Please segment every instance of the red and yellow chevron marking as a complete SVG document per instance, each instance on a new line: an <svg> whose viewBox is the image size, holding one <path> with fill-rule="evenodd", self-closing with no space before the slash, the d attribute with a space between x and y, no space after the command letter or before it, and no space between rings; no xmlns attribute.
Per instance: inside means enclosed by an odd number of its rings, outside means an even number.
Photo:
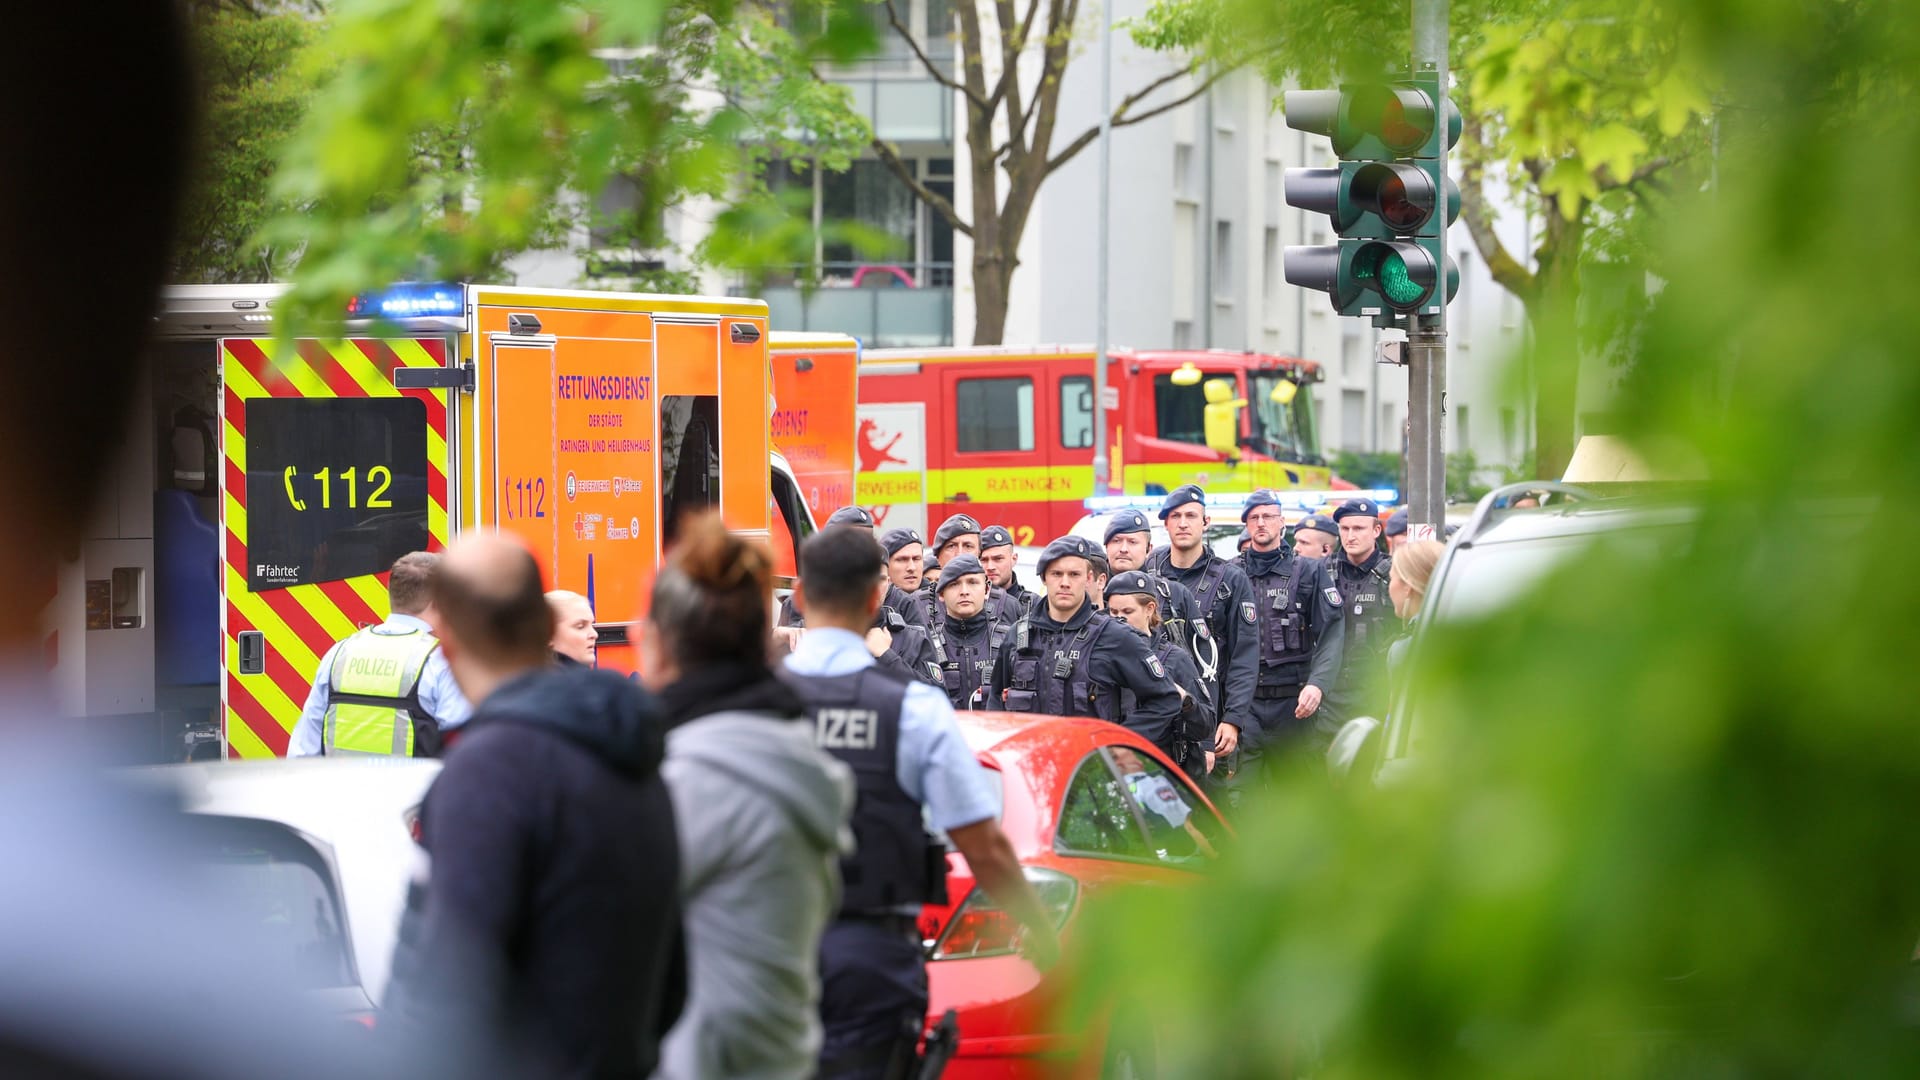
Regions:
<svg viewBox="0 0 1920 1080"><path fill-rule="evenodd" d="M356 339L325 343L316 340L226 339L221 342L224 395L222 435L226 678L223 734L228 757L283 756L324 652L335 642L386 617L386 574L253 593L248 589L245 401L255 398L342 398L408 396L425 402L429 431L429 533L435 550L448 541L447 402L445 390L397 390L391 378L395 367L445 366L448 353L443 339ZM251 629L263 632L267 646L265 675L238 675L238 635Z"/></svg>

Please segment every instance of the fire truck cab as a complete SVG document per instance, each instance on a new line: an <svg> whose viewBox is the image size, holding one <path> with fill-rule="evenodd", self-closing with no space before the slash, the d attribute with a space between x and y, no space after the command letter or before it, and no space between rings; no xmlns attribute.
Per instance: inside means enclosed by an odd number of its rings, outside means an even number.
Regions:
<svg viewBox="0 0 1920 1080"><path fill-rule="evenodd" d="M1086 346L870 349L861 356L857 439L859 500L886 526L904 524L926 530L956 511L1011 528L1019 545L1043 544L1067 532L1085 513L1084 502L1093 492L1094 350ZM1264 488L1328 488L1332 479L1318 448L1310 394L1301 390L1322 377L1318 363L1250 352L1112 350L1109 355L1105 401L1112 492L1153 496L1190 482L1222 495Z"/></svg>
<svg viewBox="0 0 1920 1080"><path fill-rule="evenodd" d="M713 507L744 535L799 537L811 530L795 478L772 447L767 312L761 301L521 289L473 285L405 285L356 298L340 339L275 339L271 311L282 285L176 287L166 293L117 484L77 557L63 567L46 618L46 658L61 711L121 741L125 760L170 760L197 746L197 757L281 755L327 647L387 615L386 570L404 552L438 549L464 528L496 528L518 535L536 555L548 585L587 595L600 623L600 666L632 669L628 624L642 614L661 555L686 513Z"/></svg>

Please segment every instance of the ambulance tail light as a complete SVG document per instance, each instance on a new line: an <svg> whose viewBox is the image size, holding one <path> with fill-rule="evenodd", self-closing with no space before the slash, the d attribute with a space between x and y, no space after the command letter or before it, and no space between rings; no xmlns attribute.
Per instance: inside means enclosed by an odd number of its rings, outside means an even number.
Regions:
<svg viewBox="0 0 1920 1080"><path fill-rule="evenodd" d="M1006 955L1016 952L1022 932L1020 921L993 899L983 886L976 885L945 928L930 954L930 960L964 959ZM1068 875L1044 868L1026 867L1024 871L1026 879L1053 920L1056 931L1064 925L1077 900L1078 883Z"/></svg>

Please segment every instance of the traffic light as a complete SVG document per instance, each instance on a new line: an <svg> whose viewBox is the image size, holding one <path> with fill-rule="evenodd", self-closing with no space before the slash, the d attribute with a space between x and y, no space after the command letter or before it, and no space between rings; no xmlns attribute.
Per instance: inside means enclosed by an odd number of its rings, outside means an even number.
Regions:
<svg viewBox="0 0 1920 1080"><path fill-rule="evenodd" d="M1283 273L1288 283L1327 292L1339 314L1382 318L1432 312L1452 298L1458 287L1458 271L1445 251L1445 231L1459 213L1459 193L1441 167L1440 153L1458 139L1461 116L1449 100L1443 108L1438 81L1430 75L1388 84L1355 84L1336 90L1287 91L1284 102L1287 124L1293 128L1329 137L1341 162L1337 167L1287 169L1283 185L1288 205L1328 215L1340 240L1337 244L1287 247Z"/></svg>

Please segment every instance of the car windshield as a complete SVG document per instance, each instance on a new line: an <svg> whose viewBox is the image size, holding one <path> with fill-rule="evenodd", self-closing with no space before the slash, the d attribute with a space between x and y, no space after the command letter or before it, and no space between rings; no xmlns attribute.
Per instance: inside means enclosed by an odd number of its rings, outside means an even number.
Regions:
<svg viewBox="0 0 1920 1080"><path fill-rule="evenodd" d="M1249 403L1252 409L1254 434L1265 444L1266 451L1277 460L1306 464L1319 464L1311 392L1300 386L1287 405L1274 400L1274 393L1281 383L1289 381L1282 372L1249 372Z"/></svg>
<svg viewBox="0 0 1920 1080"><path fill-rule="evenodd" d="M191 818L193 850L201 874L222 914L221 921L244 946L256 969L283 984L314 990L356 985L357 979L332 870L326 858L299 832L277 822L200 814Z"/></svg>

